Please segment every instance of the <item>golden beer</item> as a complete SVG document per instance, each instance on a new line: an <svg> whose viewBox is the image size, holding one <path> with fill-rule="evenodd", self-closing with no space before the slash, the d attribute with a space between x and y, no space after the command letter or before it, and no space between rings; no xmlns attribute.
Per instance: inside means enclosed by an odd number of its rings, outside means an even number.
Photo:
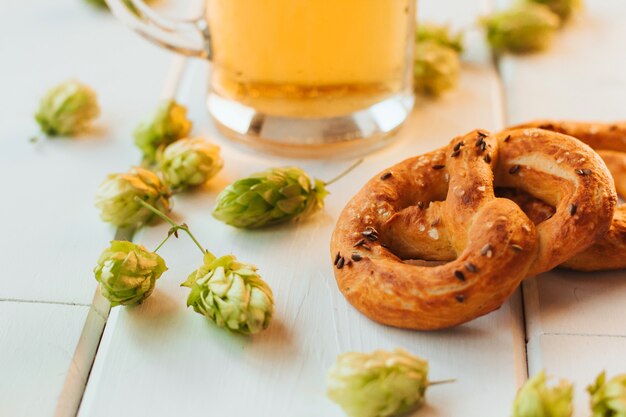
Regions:
<svg viewBox="0 0 626 417"><path fill-rule="evenodd" d="M267 115L304 118L311 117L331 117L351 113L371 106L406 89L410 82L411 59L414 31L415 0L207 0L207 18L214 64L210 87L217 94L245 105Z"/></svg>
<svg viewBox="0 0 626 417"><path fill-rule="evenodd" d="M356 155L378 148L387 142L411 114L415 100L411 86L417 0L204 0L206 12L195 19L180 21L156 16L144 7L137 7L144 0L107 0L110 10L139 33L158 44L179 53L211 60L211 77L205 103L217 129L230 139L255 149L283 155L302 157L320 157Z"/></svg>

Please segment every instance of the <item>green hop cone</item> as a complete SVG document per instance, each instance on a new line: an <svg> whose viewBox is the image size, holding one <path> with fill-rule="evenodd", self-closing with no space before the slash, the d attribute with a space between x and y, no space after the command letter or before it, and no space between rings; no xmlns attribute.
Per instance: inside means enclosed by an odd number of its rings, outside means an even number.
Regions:
<svg viewBox="0 0 626 417"><path fill-rule="evenodd" d="M463 52L463 38L461 33L453 33L448 26L444 26L431 23L419 23L417 27L416 38L417 43L431 41L433 41L442 46L450 48L459 53Z"/></svg>
<svg viewBox="0 0 626 417"><path fill-rule="evenodd" d="M218 258L206 252L203 265L191 274L183 285L191 289L187 302L187 306L192 306L194 310L219 326L243 334L255 334L267 328L273 315L274 305L272 290L268 285L257 273L257 269L252 265L237 261L235 257L231 255Z"/></svg>
<svg viewBox="0 0 626 417"><path fill-rule="evenodd" d="M546 384L547 379L545 373L541 371L526 382L518 392L513 404L512 417L570 417L573 412L572 397L573 399L573 389L572 384L564 380L560 381L559 384L553 387L548 387Z"/></svg>
<svg viewBox="0 0 626 417"><path fill-rule="evenodd" d="M170 206L170 190L159 178L156 174L146 169L134 166L128 173L122 173L110 174L100 185L96 194L96 206L100 211L102 220L120 227L136 226L147 223L153 216L152 212L135 200L135 196L163 212L169 212Z"/></svg>
<svg viewBox="0 0 626 417"><path fill-rule="evenodd" d="M89 87L75 80L70 80L56 86L47 92L41 100L39 108L35 116L35 118L40 127L42 132L49 136L68 136L73 135L85 130L91 122L94 119L99 115L100 111L95 92Z"/></svg>
<svg viewBox="0 0 626 417"><path fill-rule="evenodd" d="M201 185L217 174L223 166L223 160L220 155L220 147L209 143L201 138L195 138L193 139L181 139L167 146L164 150L160 150L157 154L157 163L166 182L171 188L178 189L183 189L193 186Z"/></svg>
<svg viewBox="0 0 626 417"><path fill-rule="evenodd" d="M592 417L626 417L626 373L616 376L607 382L605 372L602 372L596 379L595 383L589 386L587 389L591 397L590 402L592 413Z"/></svg>
<svg viewBox="0 0 626 417"><path fill-rule="evenodd" d="M224 223L241 228L256 228L276 224L300 217L307 216L324 207L324 199L328 194L323 181L315 179L313 186L311 179L302 169L295 167L275 168L240 179L231 184L219 194L213 216Z"/></svg>
<svg viewBox="0 0 626 417"><path fill-rule="evenodd" d="M379 350L369 353L350 352L339 355L336 362L330 370L327 376L327 393L330 399L338 404L350 417L384 417L400 415L416 409L422 405L426 389L428 385L428 362L401 349L397 349L393 352Z"/></svg>
<svg viewBox="0 0 626 417"><path fill-rule="evenodd" d="M164 260L158 255L149 251L144 247L130 242L113 240L109 248L103 251L94 269L95 279L99 282L103 296L109 300L112 307L119 305L131 305L140 303L152 293L156 281L167 269Z"/></svg>
<svg viewBox="0 0 626 417"><path fill-rule="evenodd" d="M533 3L522 3L512 8L495 14L483 20L488 42L495 51L506 51L514 53L526 53L544 50L549 47L560 24L560 18L545 5Z"/></svg>
<svg viewBox="0 0 626 417"><path fill-rule="evenodd" d="M458 81L460 70L460 60L458 54L454 49L444 46L432 40L421 42L417 42L415 50L414 73L414 90L418 93L433 96L439 96L443 93L455 87Z"/></svg>
<svg viewBox="0 0 626 417"><path fill-rule="evenodd" d="M191 122L187 117L187 109L173 100L167 100L160 105L152 115L138 126L134 133L135 143L138 148L142 151L145 159L149 162L154 162L157 151L161 146L166 146L179 139L186 137L190 131L192 126Z"/></svg>
<svg viewBox="0 0 626 417"><path fill-rule="evenodd" d="M564 21L568 20L572 15L572 14L578 10L582 7L582 0L529 0L535 3L542 4L547 6Z"/></svg>

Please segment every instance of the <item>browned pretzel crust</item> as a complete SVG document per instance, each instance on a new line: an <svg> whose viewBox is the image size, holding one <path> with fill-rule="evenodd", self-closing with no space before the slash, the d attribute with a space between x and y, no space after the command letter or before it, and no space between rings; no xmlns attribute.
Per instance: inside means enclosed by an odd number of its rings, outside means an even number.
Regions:
<svg viewBox="0 0 626 417"><path fill-rule="evenodd" d="M525 129L494 135L480 130L452 140L451 145L425 155L408 159L378 174L357 193L341 213L331 240L331 250L338 286L348 301L369 318L384 324L413 329L437 329L458 325L496 309L510 296L524 278L550 269L592 244L609 227L616 199L609 173L600 159L589 147L570 137L539 129ZM496 184L530 191L557 208L551 218L537 226L511 200L494 197L494 172ZM428 261L448 261L434 266L420 266L409 260L418 258ZM576 170L590 170L589 175L577 175Z"/></svg>
<svg viewBox="0 0 626 417"><path fill-rule="evenodd" d="M613 177L617 191L622 198L626 198L626 123L609 123L563 122L548 120L539 120L512 128L539 128L562 133L575 137L593 148L602 157ZM626 268L626 204L620 204L615 211L613 221L607 233L588 249L576 255L560 266L567 268L584 271L609 270ZM532 217L541 205L533 201L532 206L528 205L529 201L525 200L521 205L522 209Z"/></svg>

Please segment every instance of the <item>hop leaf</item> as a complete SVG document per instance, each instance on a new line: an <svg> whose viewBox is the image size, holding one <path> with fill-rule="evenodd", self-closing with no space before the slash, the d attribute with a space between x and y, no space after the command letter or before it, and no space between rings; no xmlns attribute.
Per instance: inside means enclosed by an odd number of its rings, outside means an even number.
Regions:
<svg viewBox="0 0 626 417"><path fill-rule="evenodd" d="M181 139L169 145L164 150L157 152L157 162L160 169L167 184L171 187L177 189L184 189L191 186L201 185L217 174L223 166L223 161L220 155L220 149L218 146L211 144L200 138L192 139Z"/></svg>
<svg viewBox="0 0 626 417"><path fill-rule="evenodd" d="M134 133L135 143L138 148L142 151L145 159L149 162L154 162L157 151L161 146L166 146L177 140L187 136L193 125L186 115L187 111L186 107L180 105L173 100L167 100L160 105L152 115L138 126Z"/></svg>
<svg viewBox="0 0 626 417"><path fill-rule="evenodd" d="M423 42L418 42L415 49L414 74L414 88L417 93L434 96L439 96L444 92L455 87L458 80L460 69L460 60L457 52L451 48L441 45L437 42L432 40L428 40Z"/></svg>
<svg viewBox="0 0 626 417"><path fill-rule="evenodd" d="M135 200L135 196L163 212L169 212L170 206L170 189L162 183L156 174L146 169L134 166L128 173L122 173L110 174L100 185L96 194L96 205L99 209L102 220L113 224L119 227L135 226L147 223L154 214Z"/></svg>
<svg viewBox="0 0 626 417"><path fill-rule="evenodd" d="M574 12L581 8L582 4L582 0L530 0L531 2L542 4L547 6L564 21L568 20Z"/></svg>
<svg viewBox="0 0 626 417"><path fill-rule="evenodd" d="M417 27L416 38L417 43L432 41L442 46L450 48L459 53L463 52L463 38L461 33L453 34L449 27L430 23L419 23Z"/></svg>
<svg viewBox="0 0 626 417"><path fill-rule="evenodd" d="M140 303L152 293L156 281L167 269L164 260L158 255L149 251L144 247L130 242L113 240L109 248L103 251L94 269L95 279L100 283L102 295L109 300L112 307L119 305L131 305Z"/></svg>
<svg viewBox="0 0 626 417"><path fill-rule="evenodd" d="M369 353L352 352L341 354L327 375L327 393L330 399L337 403L350 417L387 417L406 413L417 408L422 405L426 389L428 385L428 363L423 359L416 357L401 349L397 349L393 352L379 350Z"/></svg>
<svg viewBox="0 0 626 417"><path fill-rule="evenodd" d="M518 392L513 405L512 417L571 417L573 410L572 402L573 392L573 388L570 382L563 380L557 385L551 388L546 385L546 374L542 371L527 381Z"/></svg>
<svg viewBox="0 0 626 417"><path fill-rule="evenodd" d="M219 326L243 334L255 334L267 328L273 315L274 307L273 295L270 286L256 273L257 269L252 265L240 262L232 255L216 258L207 252L202 266L191 274L183 285L191 289L187 302L187 306L192 306L194 310Z"/></svg>
<svg viewBox="0 0 626 417"><path fill-rule="evenodd" d="M96 93L89 87L75 80L70 80L58 85L47 92L41 100L40 105L35 117L43 133L49 136L55 136L60 135L64 136L73 135L86 129L90 122L98 116L100 111L97 101Z"/></svg>
<svg viewBox="0 0 626 417"><path fill-rule="evenodd" d="M308 175L302 169L295 167L288 168L274 168L236 181L221 192L217 199L217 204L213 212L215 218L229 225L242 228L257 228L287 221L292 219L309 215L324 207L324 199L328 193L323 182L315 179L314 186Z"/></svg>
<svg viewBox="0 0 626 417"><path fill-rule="evenodd" d="M543 50L549 47L560 24L559 16L554 13L545 5L533 3L522 3L510 9L494 14L482 22L486 29L487 40L493 49L497 51L506 51L514 53L525 53Z"/></svg>
<svg viewBox="0 0 626 417"><path fill-rule="evenodd" d="M592 413L592 417L626 417L626 373L616 376L607 382L605 372L601 372L596 379L595 383L586 388L591 396L590 401Z"/></svg>

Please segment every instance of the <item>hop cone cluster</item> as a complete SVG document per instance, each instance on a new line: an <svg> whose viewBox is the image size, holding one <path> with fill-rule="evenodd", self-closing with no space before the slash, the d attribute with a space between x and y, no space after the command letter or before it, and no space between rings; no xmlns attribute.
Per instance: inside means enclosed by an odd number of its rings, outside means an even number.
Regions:
<svg viewBox="0 0 626 417"><path fill-rule="evenodd" d="M167 100L160 105L152 115L138 126L134 133L135 143L137 147L141 150L146 160L150 162L154 162L159 147L166 146L179 139L186 137L191 130L192 124L186 115L187 111L185 107L177 103L173 100Z"/></svg>
<svg viewBox="0 0 626 417"><path fill-rule="evenodd" d="M156 280L167 270L164 260L158 255L148 251L145 247L125 241L119 241L113 240L109 248L103 251L94 269L95 279L100 283L102 295L109 300L112 306L123 305L133 305L141 302L151 294L154 288Z"/></svg>
<svg viewBox="0 0 626 417"><path fill-rule="evenodd" d="M453 34L449 27L430 23L423 23L419 22L417 29L416 36L417 43L432 41L440 45L451 49L458 53L463 52L463 38L461 33Z"/></svg>
<svg viewBox="0 0 626 417"><path fill-rule="evenodd" d="M154 214L135 200L135 196L163 212L168 212L170 208L170 190L159 178L156 174L146 169L134 166L128 173L111 174L102 182L97 191L96 198L96 205L99 209L102 220L113 224L119 227L127 227L147 223Z"/></svg>
<svg viewBox="0 0 626 417"><path fill-rule="evenodd" d="M590 402L592 411L592 417L626 417L626 374L619 375L606 382L606 376L604 371L596 379L595 383L587 388L591 398Z"/></svg>
<svg viewBox="0 0 626 417"><path fill-rule="evenodd" d="M403 414L419 407L423 402L426 389L428 385L428 363L423 359L416 357L401 349L397 349L393 352L379 350L369 353L348 352L340 355L327 376L327 392L329 397L340 406L350 417L385 417Z"/></svg>
<svg viewBox="0 0 626 417"><path fill-rule="evenodd" d="M157 157L157 163L166 182L171 188L178 189L184 189L188 187L202 184L217 174L223 166L223 161L220 155L220 149L218 146L211 144L200 138L192 139L181 139L169 145L163 150L158 152Z"/></svg>
<svg viewBox="0 0 626 417"><path fill-rule="evenodd" d="M414 73L414 88L417 93L433 96L439 96L444 92L455 87L458 81L460 70L460 60L457 52L452 48L445 46L434 40L427 40L422 42L417 42L415 50Z"/></svg>
<svg viewBox="0 0 626 417"><path fill-rule="evenodd" d="M309 215L323 207L325 198L328 193L323 182L315 179L314 186L308 175L302 169L295 167L275 168L236 181L221 192L217 199L217 204L213 212L215 218L229 225L242 228L257 228L287 221L295 218Z"/></svg>
<svg viewBox="0 0 626 417"><path fill-rule="evenodd" d="M43 133L49 136L55 136L59 135L66 136L75 134L85 130L89 123L99 115L100 111L95 92L89 87L75 80L71 80L58 85L47 92L41 100L35 118L39 125Z"/></svg>
<svg viewBox="0 0 626 417"><path fill-rule="evenodd" d="M564 380L554 387L548 387L546 383L547 379L543 370L527 381L524 385L518 392L513 405L512 417L570 417L573 412L572 397L573 399L573 389L572 384Z"/></svg>
<svg viewBox="0 0 626 417"><path fill-rule="evenodd" d="M202 266L191 274L183 285L191 289L187 302L196 312L203 315L220 327L225 327L232 331L244 334L255 334L268 327L274 311L274 302L271 288L261 278L257 273L256 267L237 261L235 257L230 255L217 258L207 252Z"/></svg>
<svg viewBox="0 0 626 417"><path fill-rule="evenodd" d="M533 52L543 50L549 47L560 24L559 16L552 12L548 6L535 3L522 3L510 9L495 14L483 20L483 24L486 29L488 42L494 50L521 53Z"/></svg>

